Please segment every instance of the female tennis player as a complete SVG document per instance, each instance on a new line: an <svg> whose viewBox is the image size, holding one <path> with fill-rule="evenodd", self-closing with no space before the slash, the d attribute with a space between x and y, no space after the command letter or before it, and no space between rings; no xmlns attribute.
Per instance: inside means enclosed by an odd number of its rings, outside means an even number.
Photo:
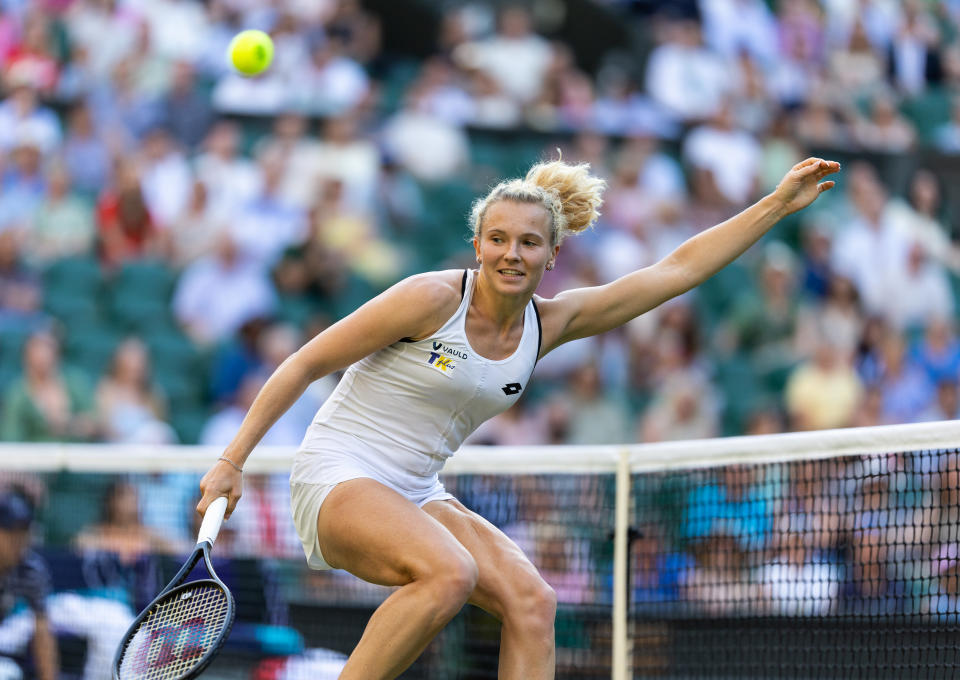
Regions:
<svg viewBox="0 0 960 680"><path fill-rule="evenodd" d="M478 269L423 273L402 281L312 339L277 368L257 396L233 441L201 481L200 513L218 496L227 496L231 513L242 493L242 467L258 440L313 380L349 366L348 370L312 423L295 458L291 478L293 514L309 565L314 569L340 568L372 583L400 587L375 611L340 678L365 680L395 678L412 663L444 625L469 601L502 621L499 678L537 680L554 677L555 595L520 549L498 529L445 492L437 473L479 423L509 408L526 387L537 359L566 342L610 330L698 285L741 254L781 218L810 204L835 182L822 179L840 169L838 163L811 157L793 167L773 192L734 217L689 239L663 260L605 285L565 291L551 300L534 296L544 273L555 265L563 238L591 226L598 217L605 181L589 175L589 166L554 161L535 165L524 178L503 182L474 205L471 218Z"/></svg>

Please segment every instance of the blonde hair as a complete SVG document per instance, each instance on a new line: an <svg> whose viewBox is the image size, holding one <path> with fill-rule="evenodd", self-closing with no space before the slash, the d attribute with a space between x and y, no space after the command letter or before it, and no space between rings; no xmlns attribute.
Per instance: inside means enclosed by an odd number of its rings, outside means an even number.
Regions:
<svg viewBox="0 0 960 680"><path fill-rule="evenodd" d="M602 194L606 186L606 180L590 175L590 166L586 162L572 165L559 160L537 163L531 168L523 179L513 179L502 182L496 186L484 197L475 201L471 209L470 223L474 236L479 237L483 218L489 206L498 201L504 200L541 204L551 217L551 245L559 245L569 234L582 232L593 225L600 215L599 209L603 202Z"/></svg>

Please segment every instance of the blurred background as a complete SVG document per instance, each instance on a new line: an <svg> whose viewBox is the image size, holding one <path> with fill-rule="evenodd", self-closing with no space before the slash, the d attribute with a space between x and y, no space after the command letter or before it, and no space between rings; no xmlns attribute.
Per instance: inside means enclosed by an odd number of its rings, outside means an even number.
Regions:
<svg viewBox="0 0 960 680"><path fill-rule="evenodd" d="M842 161L837 187L809 209L785 220L750 251L707 283L616 331L565 345L540 362L534 383L516 407L481 427L468 444L616 444L957 419L960 351L956 330L960 276L960 162L960 3L955 0L532 0L528 2L393 0L1 0L0 25L0 441L225 445L269 372L302 343L405 275L431 269L470 267L474 262L466 221L471 202L500 179L521 175L538 159L585 161L610 184L597 228L566 242L539 294L606 282L660 259L686 238L725 219L771 190L790 166L811 154ZM9 474L44 516L40 541L67 554L98 552L136 556L179 552L193 535L187 511L197 490L195 474L100 478ZM251 485L246 507L271 507L277 518L239 542L235 555L299 558L280 475ZM261 78L242 78L227 68L226 45L243 27L267 30L276 44L274 63ZM296 447L310 419L336 383L336 375L315 383L268 434L263 444ZM85 531L123 514L173 541L120 547ZM478 478L477 499L505 524L515 520L515 493ZM612 507L608 486L590 484L564 493Z"/></svg>

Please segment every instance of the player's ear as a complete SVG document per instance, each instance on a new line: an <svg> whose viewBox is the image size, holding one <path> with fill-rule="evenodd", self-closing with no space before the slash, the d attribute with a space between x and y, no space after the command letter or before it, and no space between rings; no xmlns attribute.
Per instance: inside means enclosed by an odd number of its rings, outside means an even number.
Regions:
<svg viewBox="0 0 960 680"><path fill-rule="evenodd" d="M478 263L479 263L481 259L480 248L480 241L479 236L475 235L472 240L473 245L475 249L476 258Z"/></svg>

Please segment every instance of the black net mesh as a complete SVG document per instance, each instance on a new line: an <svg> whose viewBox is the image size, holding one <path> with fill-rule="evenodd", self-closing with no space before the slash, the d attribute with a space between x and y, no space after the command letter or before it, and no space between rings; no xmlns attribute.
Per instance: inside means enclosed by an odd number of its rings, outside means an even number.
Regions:
<svg viewBox="0 0 960 680"><path fill-rule="evenodd" d="M923 450L789 462L740 464L633 474L630 487L629 637L634 678L945 678L955 676L960 657L960 451ZM37 550L49 566L56 596L50 608L68 678L101 678L127 625L172 576L192 547L198 527L192 512L199 474L6 474L5 483L17 483L42 500ZM337 571L309 571L291 522L286 475L247 475L243 502L223 530L213 552L215 568L236 596L237 619L225 649L203 677L284 680L335 678L376 606L392 592ZM450 475L443 482L463 503L489 519L518 543L557 592L557 678L610 678L615 479L612 474ZM465 607L402 678L496 678L500 628L492 616L474 607Z"/></svg>
<svg viewBox="0 0 960 680"><path fill-rule="evenodd" d="M774 463L730 465L714 468L633 475L634 529L631 542L630 611L634 677L807 678L955 678L960 661L958 520L960 512L960 454L953 449Z"/></svg>
<svg viewBox="0 0 960 680"><path fill-rule="evenodd" d="M154 474L5 474L2 483L18 485L43 499L37 525L37 551L49 568L55 593L70 593L70 599L53 600L49 611L60 642L65 678L100 680L109 676L110 661L127 627L177 571L195 544L198 522L193 512L200 474L167 472ZM319 572L308 569L290 514L287 475L246 474L243 498L232 518L224 524L212 554L214 567L236 599L236 621L221 654L203 674L204 679L322 680L335 678L374 610L393 591L366 583L342 571ZM559 602L556 625L558 678L577 679L610 676L614 477L610 475L462 475L444 477L447 489L510 536L523 549L557 592ZM490 614L467 605L402 677L406 679L496 679L500 625ZM201 566L193 577L206 577Z"/></svg>

